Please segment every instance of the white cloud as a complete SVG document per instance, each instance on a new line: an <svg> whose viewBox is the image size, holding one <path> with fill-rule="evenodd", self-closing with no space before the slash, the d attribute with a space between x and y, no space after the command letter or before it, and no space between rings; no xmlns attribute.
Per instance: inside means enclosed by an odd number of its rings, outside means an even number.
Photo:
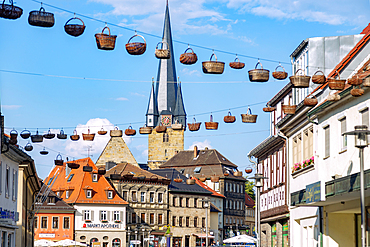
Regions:
<svg viewBox="0 0 370 247"><path fill-rule="evenodd" d="M196 76L200 77L202 75L200 71L198 70L190 70L187 68L183 68L185 69L180 70L180 74L181 76L183 75Z"/></svg>
<svg viewBox="0 0 370 247"><path fill-rule="evenodd" d="M124 97L120 97L115 99L118 101L128 101L128 99Z"/></svg>
<svg viewBox="0 0 370 247"><path fill-rule="evenodd" d="M143 151L142 154L143 157L148 157L148 149L147 149Z"/></svg>
<svg viewBox="0 0 370 247"><path fill-rule="evenodd" d="M3 105L1 106L3 109L12 110L17 109L23 106L19 105Z"/></svg>
<svg viewBox="0 0 370 247"><path fill-rule="evenodd" d="M131 92L130 94L135 96L144 97L148 97L142 94L136 93L137 92L133 93Z"/></svg>
<svg viewBox="0 0 370 247"><path fill-rule="evenodd" d="M210 149L212 149L212 147L210 143L210 141L208 141L207 139L202 142L198 142L200 141L192 142L194 143L190 146L189 146L188 150L193 150L195 145L196 146L197 146L199 150L205 149L206 147Z"/></svg>

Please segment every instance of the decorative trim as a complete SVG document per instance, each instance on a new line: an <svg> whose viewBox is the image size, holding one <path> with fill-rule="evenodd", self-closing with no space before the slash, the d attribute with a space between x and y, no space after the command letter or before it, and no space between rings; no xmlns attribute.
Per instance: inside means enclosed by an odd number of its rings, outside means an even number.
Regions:
<svg viewBox="0 0 370 247"><path fill-rule="evenodd" d="M308 166L300 169L291 174L293 178L299 177L298 176L308 172L315 169L314 166L316 164L312 164Z"/></svg>

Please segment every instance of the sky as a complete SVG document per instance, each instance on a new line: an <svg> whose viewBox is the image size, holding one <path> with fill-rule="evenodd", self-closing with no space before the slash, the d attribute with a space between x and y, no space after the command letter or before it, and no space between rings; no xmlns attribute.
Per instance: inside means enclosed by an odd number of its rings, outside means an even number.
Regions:
<svg viewBox="0 0 370 247"><path fill-rule="evenodd" d="M46 11L55 14L55 25L51 28L31 27L27 21L29 11L40 9L40 2L33 0L20 0L14 4L23 8L23 15L17 20L0 19L1 38L0 81L1 111L5 118L5 133L9 133L13 128L20 132L26 128L33 133L59 132L62 128L69 136L76 129L78 134L90 132L95 133L103 127L108 131L116 126L123 130L131 126L137 130L144 125L152 78L156 78L159 60L154 56L156 44L161 41L166 0L46 0L43 5ZM206 147L216 149L243 170L250 165L246 154L269 136L269 114L261 111L265 105L289 80L277 81L271 77L267 83L251 83L248 78L248 70L254 69L259 59L265 69L272 71L281 63L291 76L290 55L303 40L312 37L347 35L359 34L369 23L370 2L366 0L299 0L169 0L169 5L177 75L181 82L184 102L189 122L195 117L197 121L202 122L201 130L197 132L185 131L185 149L192 149L195 144L201 149ZM34 151L27 153L34 159L39 176L44 179L53 167L54 160L59 153L66 159L79 159L90 155L95 162L110 138L106 136L96 136L94 142L51 139L34 145ZM138 134L124 139L139 164L147 162L148 136ZM106 24L110 28L111 34L117 35L116 46L113 51L97 50L94 34L101 32ZM147 51L141 56L128 55L124 46L136 31L145 37L147 44ZM210 59L213 49L219 61L225 62L225 72L221 75L210 75L202 73L201 62ZM74 14L83 20L86 26L84 34L78 37L69 36L64 31L64 25ZM198 56L198 62L193 65L184 65L179 62L179 56L188 48L188 43ZM240 114L247 112L248 107L258 116L256 124L241 123ZM204 124L211 116L219 123L219 130L205 130ZM246 66L241 70L231 69L227 64L235 60L236 55ZM227 124L222 121L229 111L238 118L234 124ZM48 150L50 154L43 156L38 152L43 149ZM20 146L25 146L28 141L18 138Z"/></svg>

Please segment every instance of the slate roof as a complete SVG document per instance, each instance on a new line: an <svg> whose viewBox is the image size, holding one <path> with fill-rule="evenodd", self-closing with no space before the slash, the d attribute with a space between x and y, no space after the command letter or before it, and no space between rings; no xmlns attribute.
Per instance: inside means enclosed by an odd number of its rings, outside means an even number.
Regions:
<svg viewBox="0 0 370 247"><path fill-rule="evenodd" d="M249 208L253 208L255 204L255 202L246 192L245 195L245 205Z"/></svg>
<svg viewBox="0 0 370 247"><path fill-rule="evenodd" d="M51 190L50 191L46 200L41 204L36 204L36 208L39 209L41 210L39 211L46 210L56 210L73 211L77 211L73 207L69 205L60 198ZM46 184L44 187L43 185L40 194L42 195L46 189L47 188ZM49 199L50 197L54 197L54 203L49 203Z"/></svg>
<svg viewBox="0 0 370 247"><path fill-rule="evenodd" d="M128 163L119 163L106 172L105 176L109 178L110 174L117 174L124 175L128 173L130 173L134 174L133 179L134 177L133 181L138 181L134 179L136 178L143 175L149 180L150 180L150 178L155 176L160 180L166 178L159 175L153 173L149 171L142 169L135 165Z"/></svg>
<svg viewBox="0 0 370 247"><path fill-rule="evenodd" d="M169 192L176 192L199 194L212 195L212 192L211 192L197 184L191 185L186 184L186 180L187 178L175 169L171 168L167 169L161 169L151 170L152 173L159 175L159 176L166 177L171 180L171 182L168 187ZM180 184L176 182L173 180L177 178L181 178L183 180Z"/></svg>
<svg viewBox="0 0 370 247"><path fill-rule="evenodd" d="M212 203L210 203L210 212L223 212L221 210Z"/></svg>

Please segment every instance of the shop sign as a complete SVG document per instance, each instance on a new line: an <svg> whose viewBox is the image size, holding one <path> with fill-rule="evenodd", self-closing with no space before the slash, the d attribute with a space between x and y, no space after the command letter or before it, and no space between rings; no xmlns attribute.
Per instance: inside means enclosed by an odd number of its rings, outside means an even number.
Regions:
<svg viewBox="0 0 370 247"><path fill-rule="evenodd" d="M306 204L309 203L316 202L320 201L321 197L321 182L319 181L317 182L306 186Z"/></svg>
<svg viewBox="0 0 370 247"><path fill-rule="evenodd" d="M55 238L55 234L51 233L39 233L39 238Z"/></svg>
<svg viewBox="0 0 370 247"><path fill-rule="evenodd" d="M100 229L119 229L121 228L121 224L99 223L84 223L83 226L83 228Z"/></svg>
<svg viewBox="0 0 370 247"><path fill-rule="evenodd" d="M15 211L11 211L6 209L3 210L0 206L0 219L10 219L14 221L16 221L16 213Z"/></svg>

